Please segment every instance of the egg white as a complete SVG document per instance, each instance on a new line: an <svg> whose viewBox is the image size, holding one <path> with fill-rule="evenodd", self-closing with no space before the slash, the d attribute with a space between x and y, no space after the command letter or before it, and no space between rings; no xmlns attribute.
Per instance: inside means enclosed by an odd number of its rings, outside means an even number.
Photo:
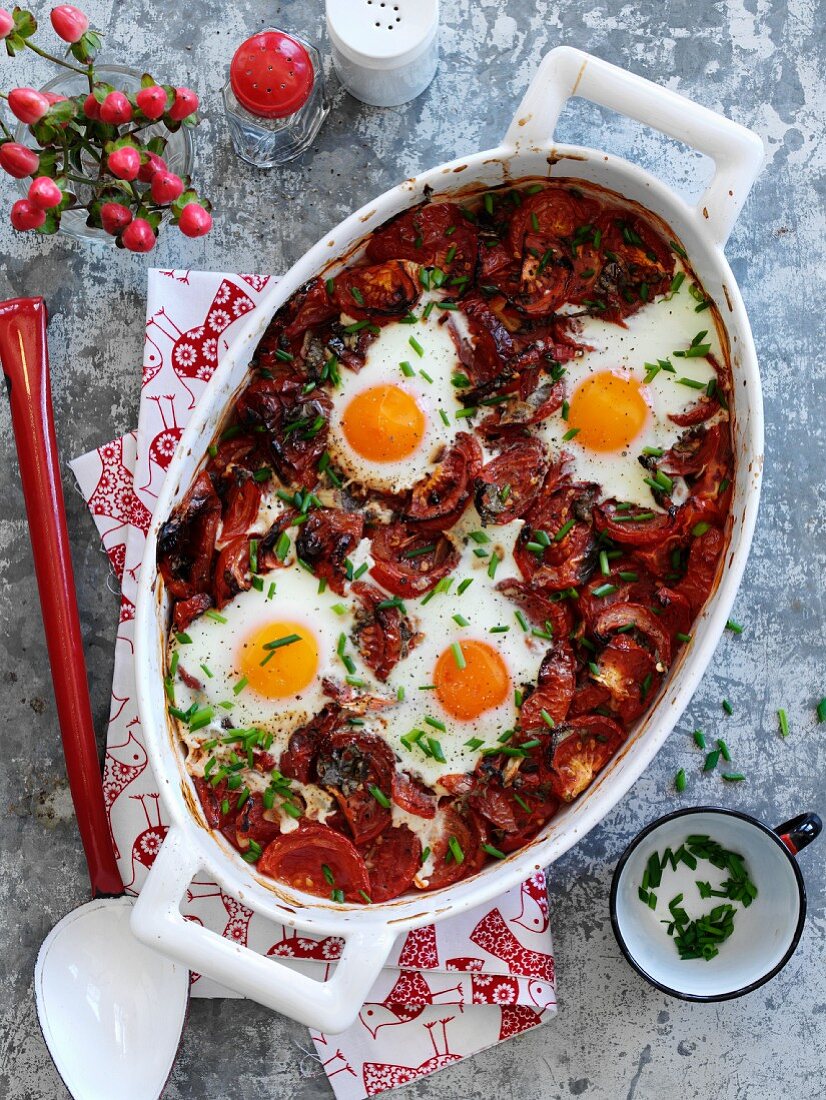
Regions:
<svg viewBox="0 0 826 1100"><path fill-rule="evenodd" d="M341 384L332 392L332 411L329 419L328 448L335 463L350 478L367 487L393 492L404 492L432 470L463 424L456 416L461 407L451 380L452 373L462 369L451 333L451 319L445 319L445 312L435 308L426 321L421 316L416 324L392 323L383 327L368 348L364 365L357 373L341 366ZM425 428L423 438L414 453L399 461L378 462L367 459L355 451L343 432L342 419L349 403L359 394L374 387L394 383L414 400L425 417ZM415 373L407 377L399 366L403 362L408 363ZM409 341L414 338L423 350L421 357Z"/></svg>
<svg viewBox="0 0 826 1100"><path fill-rule="evenodd" d="M703 339L719 362L725 361L711 312L696 313L696 300L688 293L686 281L672 299L656 299L626 319L626 328L594 318L584 319L577 341L594 348L566 365L563 384L569 401L579 385L594 374L607 371L642 383L648 373L645 364L668 359L676 373L660 370L652 381L640 388L649 410L642 428L628 446L614 452L596 452L574 439L563 439L571 426L558 411L541 424L536 431L554 456L567 455L571 474L575 479L599 484L602 498L625 501L655 510L661 510L644 478L651 476L638 460L645 447L670 449L685 429L668 420L669 414L679 414L694 406L704 391L684 385L677 380L686 377L705 385L717 375L707 359L674 357L673 351L685 349L703 328L710 329Z"/></svg>

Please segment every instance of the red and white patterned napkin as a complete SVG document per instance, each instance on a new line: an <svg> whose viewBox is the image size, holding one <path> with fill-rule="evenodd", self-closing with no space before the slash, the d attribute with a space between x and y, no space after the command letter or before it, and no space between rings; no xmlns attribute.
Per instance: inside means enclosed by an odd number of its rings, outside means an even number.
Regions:
<svg viewBox="0 0 826 1100"><path fill-rule="evenodd" d="M137 430L71 462L122 591L104 774L105 801L122 876L129 892L137 893L167 831L156 782L149 767L134 696L133 629L137 577L147 528L165 473L191 412L227 343L228 331L238 318L254 309L271 278L267 276L150 270L141 401ZM319 1060L339 1100L359 1100L426 1075L547 1020L556 1010L554 969L544 874L539 872L517 889L507 892L494 903L408 934L398 942L357 1021L347 1032L332 1036L311 1032ZM293 967L321 976L337 960L342 942L334 937L310 937L265 920L222 891L217 883L197 878L187 892L184 915L262 953L288 960ZM192 975L194 997L235 995L204 976Z"/></svg>

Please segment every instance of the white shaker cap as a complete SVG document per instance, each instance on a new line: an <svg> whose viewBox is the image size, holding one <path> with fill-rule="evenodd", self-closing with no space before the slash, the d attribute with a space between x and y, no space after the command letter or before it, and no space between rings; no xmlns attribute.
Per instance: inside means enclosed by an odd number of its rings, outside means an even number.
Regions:
<svg viewBox="0 0 826 1100"><path fill-rule="evenodd" d="M399 105L416 97L427 87L434 75L438 58L438 33L439 10L438 0L326 0L327 26L333 49L333 61L340 80L350 93L365 102L381 106Z"/></svg>

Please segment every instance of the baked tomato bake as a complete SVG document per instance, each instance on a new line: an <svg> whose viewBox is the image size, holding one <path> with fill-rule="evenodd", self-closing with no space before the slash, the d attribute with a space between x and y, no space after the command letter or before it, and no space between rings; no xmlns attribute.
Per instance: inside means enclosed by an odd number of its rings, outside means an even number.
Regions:
<svg viewBox="0 0 826 1100"><path fill-rule="evenodd" d="M720 318L668 227L642 208L577 180L529 181L457 201L426 201L378 228L346 268L308 282L275 314L255 352L249 376L202 470L159 535L159 568L174 606L166 684L169 707L206 820L262 875L334 902L383 902L407 890L444 888L525 845L560 808L582 794L651 705L712 588L726 538L733 466L728 405L731 381Z"/></svg>

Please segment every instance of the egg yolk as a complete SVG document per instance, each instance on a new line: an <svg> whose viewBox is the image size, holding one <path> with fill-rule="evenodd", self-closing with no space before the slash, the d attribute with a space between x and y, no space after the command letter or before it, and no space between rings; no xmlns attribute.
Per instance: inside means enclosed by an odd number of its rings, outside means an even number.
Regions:
<svg viewBox="0 0 826 1100"><path fill-rule="evenodd" d="M649 412L648 406L642 394L639 381L604 371L587 378L576 388L571 399L568 417L569 428L577 428L576 442L588 449L600 452L618 451L627 446L643 428Z"/></svg>
<svg viewBox="0 0 826 1100"><path fill-rule="evenodd" d="M488 710L499 705L508 697L510 690L510 679L507 668L500 654L487 643L471 639L458 642L464 664L462 668L452 646L443 652L436 663L433 679L436 695L444 709L455 718L462 720L475 719Z"/></svg>
<svg viewBox="0 0 826 1100"><path fill-rule="evenodd" d="M376 462L389 462L401 460L411 455L421 443L425 428L425 416L413 397L397 385L388 384L371 387L354 396L345 408L342 418L342 430L352 449L365 459Z"/></svg>
<svg viewBox="0 0 826 1100"><path fill-rule="evenodd" d="M241 674L252 689L262 696L275 699L296 695L306 688L316 676L319 660L316 638L304 624L288 621L276 621L264 625L244 638L238 655Z"/></svg>

